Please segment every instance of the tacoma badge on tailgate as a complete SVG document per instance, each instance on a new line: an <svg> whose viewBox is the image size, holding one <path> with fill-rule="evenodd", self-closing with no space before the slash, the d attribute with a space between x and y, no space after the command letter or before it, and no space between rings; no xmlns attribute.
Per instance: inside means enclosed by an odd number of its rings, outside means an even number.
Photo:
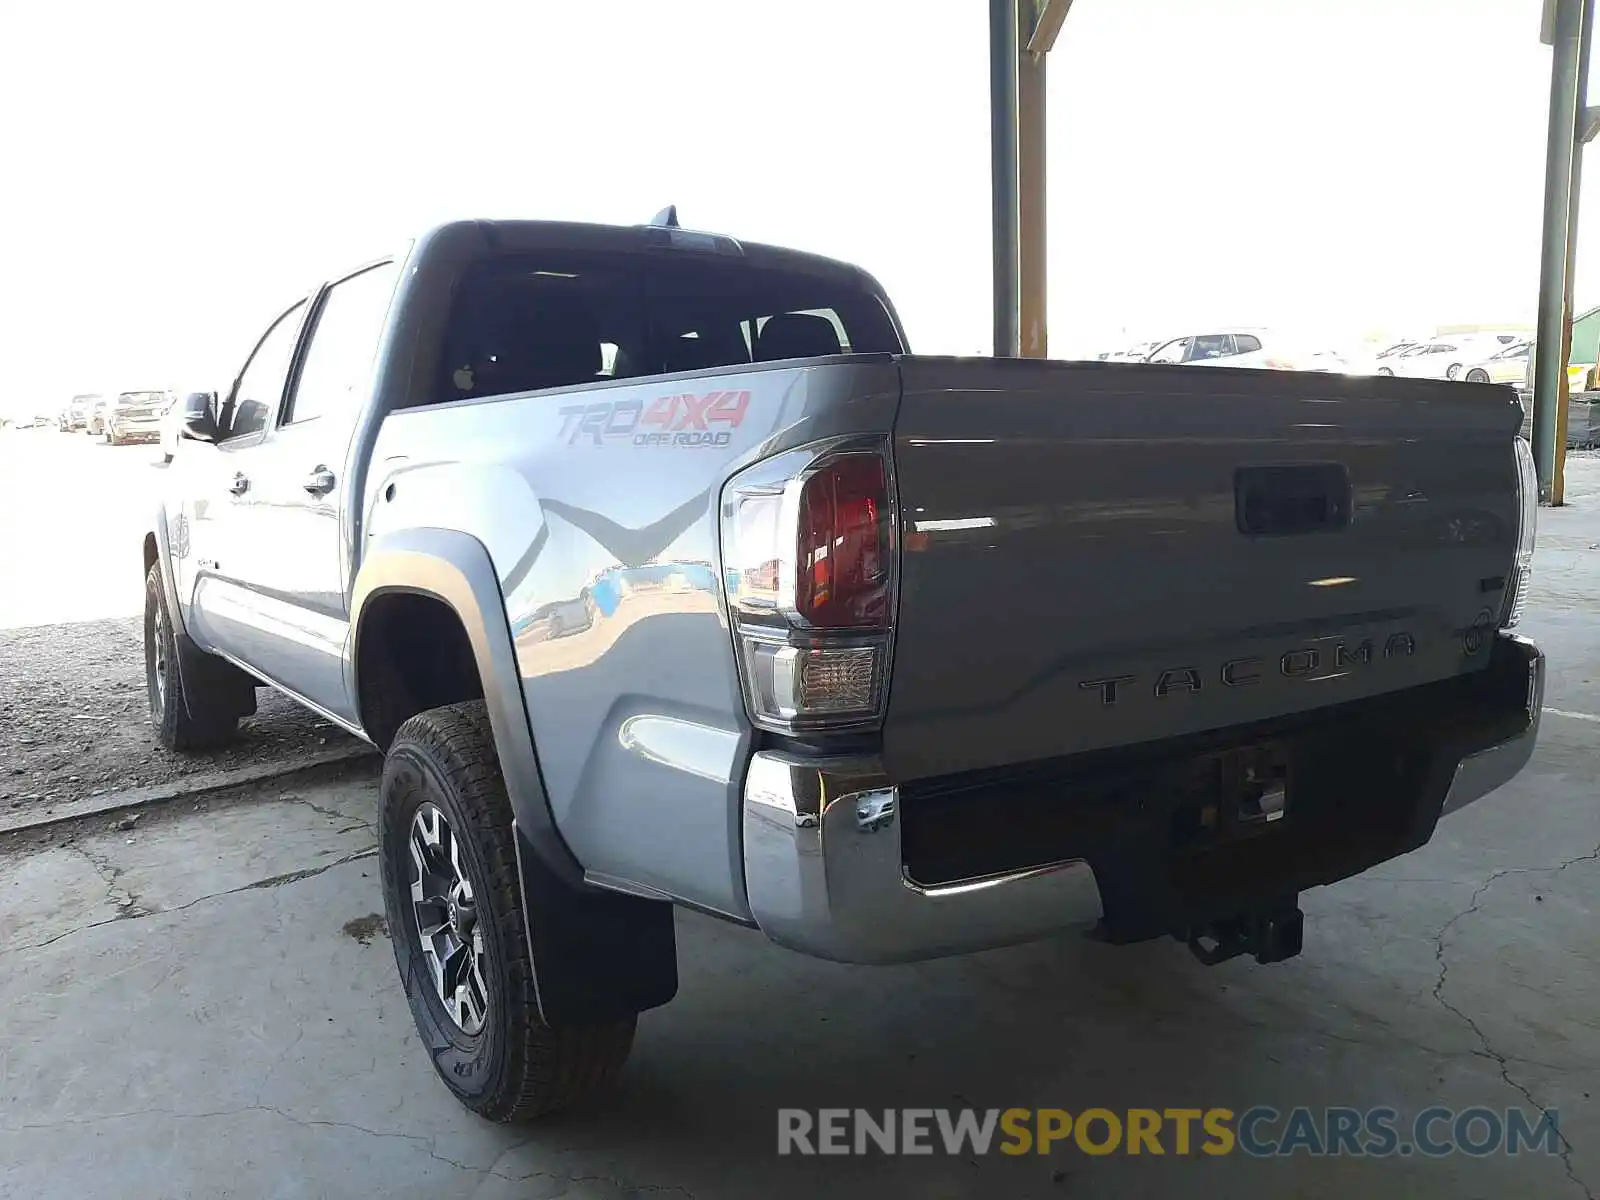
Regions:
<svg viewBox="0 0 1600 1200"><path fill-rule="evenodd" d="M1259 684L1266 672L1289 678L1322 678L1326 667L1341 672L1350 668L1370 666L1377 657L1383 660L1413 656L1416 652L1416 639L1407 631L1396 631L1387 635L1380 652L1375 650L1374 639L1367 638L1355 644L1337 640L1330 646L1301 646L1285 651L1272 662L1261 656L1245 656L1228 660L1214 670L1193 666L1181 666L1165 669L1155 674L1153 688L1156 697L1166 697L1176 693L1201 692L1206 678L1215 677L1223 687L1235 688ZM1078 688L1098 692L1103 705L1117 704L1123 686L1137 683L1140 677L1133 673L1079 681Z"/></svg>

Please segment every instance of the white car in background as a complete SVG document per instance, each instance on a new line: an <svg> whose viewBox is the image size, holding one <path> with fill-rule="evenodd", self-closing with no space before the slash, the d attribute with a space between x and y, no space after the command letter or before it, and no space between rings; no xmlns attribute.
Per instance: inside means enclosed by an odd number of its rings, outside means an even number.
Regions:
<svg viewBox="0 0 1600 1200"><path fill-rule="evenodd" d="M1462 378L1465 369L1512 345L1525 336L1510 332L1495 332L1440 336L1421 343L1379 363L1378 373L1400 377L1454 380Z"/></svg>
<svg viewBox="0 0 1600 1200"><path fill-rule="evenodd" d="M1274 339L1269 332L1256 328L1240 328L1180 336L1161 343L1143 359L1148 363L1294 369L1287 355L1273 353Z"/></svg>
<svg viewBox="0 0 1600 1200"><path fill-rule="evenodd" d="M1304 337L1294 337L1259 326L1175 338L1161 344L1145 361L1157 363L1178 363L1201 366L1310 371L1347 374L1371 374L1372 366L1359 355L1346 353L1317 344Z"/></svg>

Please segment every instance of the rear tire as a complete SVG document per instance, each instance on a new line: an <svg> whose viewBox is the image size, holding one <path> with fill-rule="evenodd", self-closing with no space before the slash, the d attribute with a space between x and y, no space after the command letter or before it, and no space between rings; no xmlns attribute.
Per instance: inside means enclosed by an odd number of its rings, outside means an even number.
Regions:
<svg viewBox="0 0 1600 1200"><path fill-rule="evenodd" d="M238 717L225 697L187 693L179 671L176 637L167 604L159 561L147 571L144 634L147 686L151 719L159 742L168 749L180 751L210 748L225 744L237 734Z"/></svg>
<svg viewBox="0 0 1600 1200"><path fill-rule="evenodd" d="M1490 382L1488 373L1481 369L1475 369L1468 372L1466 379L1467 382L1485 384Z"/></svg>
<svg viewBox="0 0 1600 1200"><path fill-rule="evenodd" d="M1377 370L1377 375L1385 377L1394 377L1395 373L1391 368L1385 367L1379 367Z"/></svg>
<svg viewBox="0 0 1600 1200"><path fill-rule="evenodd" d="M464 1106L492 1122L525 1120L565 1109L610 1087L631 1051L636 1017L557 1030L545 1026L537 1002L510 805L484 703L475 700L422 712L401 725L387 753L380 794L380 873L391 939L401 980L420 1036L440 1078ZM448 894L449 905L414 898Z"/></svg>

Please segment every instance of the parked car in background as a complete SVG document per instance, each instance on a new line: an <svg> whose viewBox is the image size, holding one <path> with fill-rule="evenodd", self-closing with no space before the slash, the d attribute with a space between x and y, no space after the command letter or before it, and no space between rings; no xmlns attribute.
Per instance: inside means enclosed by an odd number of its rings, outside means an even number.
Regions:
<svg viewBox="0 0 1600 1200"><path fill-rule="evenodd" d="M124 391L111 398L101 400L91 414L88 432L93 436L101 436L109 445L120 445L135 442L156 442L161 440L161 421L174 396L167 390Z"/></svg>
<svg viewBox="0 0 1600 1200"><path fill-rule="evenodd" d="M1504 347L1466 365L1460 377L1466 382L1520 385L1528 372L1533 344L1529 339Z"/></svg>
<svg viewBox="0 0 1600 1200"><path fill-rule="evenodd" d="M1314 347L1303 340L1258 327L1251 327L1175 338L1161 344L1145 361L1153 363L1181 363L1187 365L1283 370L1344 371L1347 361L1324 348Z"/></svg>
<svg viewBox="0 0 1600 1200"><path fill-rule="evenodd" d="M1150 363L1165 364L1209 364L1233 366L1253 366L1270 365L1260 360L1268 355L1263 342L1264 331L1251 328L1227 330L1187 335L1170 339L1157 346L1143 361Z"/></svg>
<svg viewBox="0 0 1600 1200"><path fill-rule="evenodd" d="M1379 365L1378 374L1410 378L1457 380L1467 364L1481 359L1506 345L1492 335L1463 335L1434 339L1411 348Z"/></svg>
<svg viewBox="0 0 1600 1200"><path fill-rule="evenodd" d="M70 432L85 428L89 410L101 397L97 394L80 394L73 397L63 408L58 417L58 428L63 432Z"/></svg>
<svg viewBox="0 0 1600 1200"><path fill-rule="evenodd" d="M86 409L83 429L86 434L92 437L103 436L105 427L105 415L112 398L108 396L96 396L88 405Z"/></svg>

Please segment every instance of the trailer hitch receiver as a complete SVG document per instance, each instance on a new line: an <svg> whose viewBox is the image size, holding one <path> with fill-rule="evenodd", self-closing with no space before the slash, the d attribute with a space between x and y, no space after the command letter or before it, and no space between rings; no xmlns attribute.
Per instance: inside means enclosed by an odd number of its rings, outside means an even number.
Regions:
<svg viewBox="0 0 1600 1200"><path fill-rule="evenodd" d="M1303 948L1303 913L1295 902L1213 921L1190 931L1186 942L1197 959L1208 966L1215 965L1249 952L1259 964L1275 963L1297 956Z"/></svg>

